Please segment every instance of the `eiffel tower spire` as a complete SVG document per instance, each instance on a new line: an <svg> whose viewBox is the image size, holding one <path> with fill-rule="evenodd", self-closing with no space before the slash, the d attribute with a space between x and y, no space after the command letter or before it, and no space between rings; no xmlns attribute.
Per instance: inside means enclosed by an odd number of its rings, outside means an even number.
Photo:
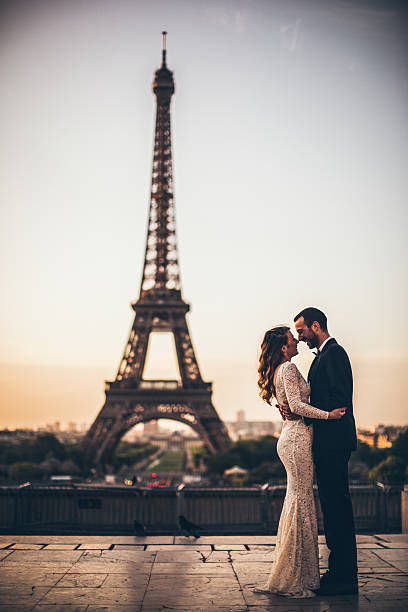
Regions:
<svg viewBox="0 0 408 612"><path fill-rule="evenodd" d="M121 437L137 423L163 418L172 419L188 425L197 432L211 452L224 450L230 446L229 436L212 403L212 384L203 381L195 354L186 318L190 306L182 299L177 247L173 187L170 104L175 90L173 76L166 63L166 32L163 32L162 65L155 73L153 88L157 106L151 192L145 254L139 298L132 306L135 312L132 328L114 381L106 383L106 401L84 439L84 450L89 459L98 465L108 463ZM181 380L147 380L143 378L149 338L152 332L169 332L173 335Z"/></svg>
<svg viewBox="0 0 408 612"><path fill-rule="evenodd" d="M154 300L171 297L175 299L181 298L180 276L178 260L173 192L173 182L170 109L171 99L175 91L173 74L166 66L166 32L163 32L162 66L154 73L153 90L157 100L156 121L149 217L144 264L140 292L140 300Z"/></svg>

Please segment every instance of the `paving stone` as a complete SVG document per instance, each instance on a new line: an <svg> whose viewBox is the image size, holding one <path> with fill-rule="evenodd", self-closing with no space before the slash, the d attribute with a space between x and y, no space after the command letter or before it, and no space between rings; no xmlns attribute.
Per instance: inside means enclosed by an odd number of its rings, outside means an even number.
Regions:
<svg viewBox="0 0 408 612"><path fill-rule="evenodd" d="M376 555L382 559L390 561L393 560L401 560L408 561L408 549L397 548L399 549L382 549L375 552Z"/></svg>
<svg viewBox="0 0 408 612"><path fill-rule="evenodd" d="M356 541L358 546L361 543L367 543L374 542L376 541L376 537L374 535L360 534L356 534Z"/></svg>
<svg viewBox="0 0 408 612"><path fill-rule="evenodd" d="M132 543L130 540L133 540L133 543L137 544L173 544L176 536L152 536L134 536L127 538L128 542L124 537L118 538L110 538L113 543L117 543L128 544Z"/></svg>
<svg viewBox="0 0 408 612"><path fill-rule="evenodd" d="M91 550L84 550L81 559L90 558L96 559L97 558L101 558L104 551L100 550L95 550L91 549Z"/></svg>
<svg viewBox="0 0 408 612"><path fill-rule="evenodd" d="M17 604L16 605L8 604L2 605L0 602L0 612L8 612L12 611L21 612L21 610L31 610L33 609L32 604L23 605Z"/></svg>
<svg viewBox="0 0 408 612"><path fill-rule="evenodd" d="M81 557L82 553L81 551L65 551L43 550L38 551L36 550L16 550L6 559L5 563L52 563L56 562L65 564L74 563Z"/></svg>
<svg viewBox="0 0 408 612"><path fill-rule="evenodd" d="M404 572L408 572L408 561L404 560L392 560L388 562L394 567Z"/></svg>
<svg viewBox="0 0 408 612"><path fill-rule="evenodd" d="M233 562L233 569L236 574L241 585L246 584L256 584L259 579L261 580L269 575L272 568L272 565L269 563L257 563L237 562Z"/></svg>
<svg viewBox="0 0 408 612"><path fill-rule="evenodd" d="M152 575L143 604L143 609L147 609L164 604L169 607L186 608L187 601L189 609L200 608L207 611L216 609L220 606L233 608L233 606L246 606L235 577L191 576L180 575L176 576L168 576Z"/></svg>
<svg viewBox="0 0 408 612"><path fill-rule="evenodd" d="M86 608L86 612L136 612L140 610L140 606L135 607L134 605L122 605L118 606L114 605L111 606L107 605L91 605Z"/></svg>
<svg viewBox="0 0 408 612"><path fill-rule="evenodd" d="M362 612L360 611L370 612L369 602L363 597L355 596L331 596L326 598L318 597L298 600L299 604L301 604L303 612ZM274 607L269 608L275 612L276 608Z"/></svg>
<svg viewBox="0 0 408 612"><path fill-rule="evenodd" d="M55 588L61 588L59 587L68 588L77 587L81 588L86 587L98 588L102 586L105 582L108 575L100 573L89 574L81 573L74 574L74 573L64 575Z"/></svg>
<svg viewBox="0 0 408 612"><path fill-rule="evenodd" d="M360 595L364 595L370 601L382 599L399 599L406 598L408 602L408 575L403 575L378 574L374 576L367 575L360 578L359 582L360 590Z"/></svg>
<svg viewBox="0 0 408 612"><path fill-rule="evenodd" d="M182 550L211 551L211 544L196 544L192 543L189 545L177 544L169 545L151 544L147 545L147 551L175 551Z"/></svg>
<svg viewBox="0 0 408 612"><path fill-rule="evenodd" d="M254 584L243 586L243 595L250 610L257 610L252 606L263 606L274 612L278 610L297 610L297 612L332 612L332 605L337 603L341 604L342 608L338 608L338 612L344 612L344 610L359 610L358 597L349 596L337 597L326 597L328 598L317 597L297 599L286 598L273 594L254 593L255 586L261 586L265 583L261 579Z"/></svg>
<svg viewBox="0 0 408 612"><path fill-rule="evenodd" d="M57 543L53 544L46 544L43 550L74 550L79 544L80 543L74 544L75 543L69 544L60 543Z"/></svg>
<svg viewBox="0 0 408 612"><path fill-rule="evenodd" d="M208 536L198 539L167 536L165 541L151 541L151 535L141 539L134 536L39 536L37 541L32 536L0 536L0 557L7 555L0 563L0 610L42 609L85 612L109 611L136 612L141 609L150 612L172 608L180 612L232 611L313 612L406 612L408 597L408 537L402 534L384 534L384 540L365 535L358 537L359 575L361 585L359 597L339 597L289 600L280 597L253 593L254 586L265 583L271 570L276 540L276 536ZM328 553L324 537L319 536L320 566L322 571L326 565ZM20 543L25 545L6 550L4 546ZM92 546L74 550L75 546L90 543ZM108 545L114 544L113 550L108 550ZM149 545L148 550L143 550L145 543ZM210 543L217 549L211 551ZM4 602L3 592L8 597Z"/></svg>
<svg viewBox="0 0 408 612"><path fill-rule="evenodd" d="M145 549L145 545L141 544L115 544L113 548L113 550L118 550L116 551L125 550L139 550L143 551Z"/></svg>
<svg viewBox="0 0 408 612"><path fill-rule="evenodd" d="M189 563L202 561L205 558L201 552L192 550L193 551L158 551L156 554L156 562L161 563L169 562L174 563Z"/></svg>
<svg viewBox="0 0 408 612"><path fill-rule="evenodd" d="M229 551L212 551L211 553L206 555L206 563L228 563L232 560L231 559L230 555L233 554Z"/></svg>
<svg viewBox="0 0 408 612"><path fill-rule="evenodd" d="M371 567L368 565L360 565L358 568L358 574L377 574L382 573L380 574L387 573L394 574L403 573L403 571L389 564L382 566L378 567ZM400 563L405 563L404 561ZM399 562L394 562L397 563Z"/></svg>
<svg viewBox="0 0 408 612"><path fill-rule="evenodd" d="M374 536L375 538L379 538L388 542L408 542L408 534L375 534Z"/></svg>
<svg viewBox="0 0 408 612"><path fill-rule="evenodd" d="M141 609L138 605L136 609L133 605L127 606L129 605L111 606L99 605L93 606L95 605L91 605L86 608L87 612L135 612Z"/></svg>
<svg viewBox="0 0 408 612"><path fill-rule="evenodd" d="M116 574L121 573L126 574L131 572L134 573L144 573L149 574L152 567L152 563L141 562L137 561L119 561L115 559L98 558L93 560L89 558L84 558L79 561L69 568L68 573L95 573Z"/></svg>
<svg viewBox="0 0 408 612"><path fill-rule="evenodd" d="M175 604L170 607L165 603L159 604L143 604L142 609L143 612L168 612L169 609L179 612L209 612L215 610L221 612L248 612L248 607L245 605L236 605L228 606L218 605L214 607L211 601L206 604L202 605L197 604L197 605L192 604L191 606L185 607L186 605L185 601L181 606Z"/></svg>
<svg viewBox="0 0 408 612"><path fill-rule="evenodd" d="M78 548L78 550L95 550L110 549L113 544L113 543L108 540L104 542L101 541L99 542L82 543Z"/></svg>
<svg viewBox="0 0 408 612"><path fill-rule="evenodd" d="M9 550L0 550L0 561L1 561L12 556L13 552Z"/></svg>
<svg viewBox="0 0 408 612"><path fill-rule="evenodd" d="M361 568L365 566L376 567L383 567L388 565L386 561L378 556L380 552L385 552L381 551L361 550L357 550L358 562L358 566Z"/></svg>
<svg viewBox="0 0 408 612"><path fill-rule="evenodd" d="M147 563L154 561L158 553L153 551L135 550L121 550L115 549L113 550L103 550L100 557L102 559L106 559L122 561L143 562Z"/></svg>
<svg viewBox="0 0 408 612"><path fill-rule="evenodd" d="M261 605L264 606L270 606L271 611L275 609L273 606L277 605L282 606L289 602L289 606L294 608L296 603L293 603L294 600L291 601L276 595L262 594L254 593L253 590L256 586L262 586L265 584L264 577L257 577L256 581L249 586L247 585L242 585L242 592L245 602L250 605L255 606ZM302 604L307 600L301 599ZM303 610L303 604L300 609Z"/></svg>
<svg viewBox="0 0 408 612"><path fill-rule="evenodd" d="M232 561L243 561L254 563L259 562L272 562L275 557L275 549L270 550L252 551L231 551L231 557Z"/></svg>
<svg viewBox="0 0 408 612"><path fill-rule="evenodd" d="M110 587L111 588L129 588L138 587L136 588L146 587L149 581L149 574L141 574L130 573L126 574L112 574L108 575L103 585L104 588Z"/></svg>
<svg viewBox="0 0 408 612"><path fill-rule="evenodd" d="M201 536L199 539L201 544L258 544L276 544L276 536L249 535L247 536ZM175 536L174 544L185 544L189 542L189 538L182 536Z"/></svg>
<svg viewBox="0 0 408 612"><path fill-rule="evenodd" d="M145 589L144 586L140 589L135 587L126 589L122 588L54 588L46 594L41 603L56 604L60 605L63 604L84 604L101 605L105 606L110 605L129 605L138 606L141 604Z"/></svg>
<svg viewBox="0 0 408 612"><path fill-rule="evenodd" d="M24 568L24 570L18 566L14 568L6 567L2 567L0 573L0 586L27 585L31 587L34 586L38 587L53 586L65 575L61 572L45 571L45 572L40 569L35 568Z"/></svg>
<svg viewBox="0 0 408 612"><path fill-rule="evenodd" d="M384 599L379 602L375 601L370 601L359 605L359 611L378 612L406 612L407 608L407 601L405 597L402 601L396 600L384 600ZM337 608L338 612L342 612L341 608Z"/></svg>
<svg viewBox="0 0 408 612"><path fill-rule="evenodd" d="M174 542L174 536L142 536L144 537L130 535L126 536L112 536L90 535L41 535L0 535L0 542L13 541L14 543L23 542L47 544L56 543L81 543L98 542L108 540L112 544L133 544L131 543L142 544L152 543L161 544L170 544Z"/></svg>
<svg viewBox="0 0 408 612"><path fill-rule="evenodd" d="M25 543L14 543L10 548L10 549L21 550L38 550L42 549L44 545L43 544Z"/></svg>
<svg viewBox="0 0 408 612"><path fill-rule="evenodd" d="M233 571L231 563L202 563L204 562L196 563L183 563L181 567L179 563L159 563L156 561L153 566L152 570L152 574L169 575L178 575L182 571L183 575L196 575L196 574L208 576L215 575L229 575L233 574Z"/></svg>
<svg viewBox="0 0 408 612"><path fill-rule="evenodd" d="M40 610L52 612L83 612L89 609L86 605L63 605L43 604L39 604L32 609L34 610Z"/></svg>
<svg viewBox="0 0 408 612"><path fill-rule="evenodd" d="M264 605L250 605L245 609L251 612L300 612L304 610L304 609L300 604L301 601L303 603L304 600L300 600L300 602L292 604L288 599L288 603L284 604L280 603L281 604L262 606ZM322 612L319 608L318 612ZM327 608L323 611L326 612Z"/></svg>
<svg viewBox="0 0 408 612"><path fill-rule="evenodd" d="M14 586L8 587L2 587L1 592L1 601L2 605L14 605L25 606L29 605L32 606L39 602L42 599L49 589L49 587L34 587L23 585L19 585L18 587Z"/></svg>

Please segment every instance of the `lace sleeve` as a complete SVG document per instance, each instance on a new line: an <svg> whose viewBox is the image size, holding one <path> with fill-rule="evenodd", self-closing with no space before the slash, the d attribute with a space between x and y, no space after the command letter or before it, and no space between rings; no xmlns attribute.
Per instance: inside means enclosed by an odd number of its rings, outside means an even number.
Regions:
<svg viewBox="0 0 408 612"><path fill-rule="evenodd" d="M327 420L329 416L328 412L314 407L304 402L302 402L300 394L298 372L296 366L289 362L287 366L283 365L282 368L282 379L287 400L291 411L296 414L306 417L317 419Z"/></svg>

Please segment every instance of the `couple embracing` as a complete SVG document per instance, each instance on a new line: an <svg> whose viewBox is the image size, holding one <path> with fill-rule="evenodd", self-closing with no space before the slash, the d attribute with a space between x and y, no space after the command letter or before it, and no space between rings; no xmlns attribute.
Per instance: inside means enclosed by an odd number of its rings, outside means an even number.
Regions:
<svg viewBox="0 0 408 612"><path fill-rule="evenodd" d="M353 594L358 592L356 543L352 507L348 484L348 463L351 453L356 447L356 432L353 414L352 397L353 386L351 366L345 350L329 335L326 316L317 308L305 308L294 318L298 341L287 326L278 326L266 332L262 343L259 370L259 384L261 397L270 405L275 397L284 420L277 448L278 454L287 472L287 490L279 523L274 564L266 585L255 589L256 592L272 593L288 597L299 598L329 595ZM325 537L329 551L329 569L320 579L319 568L317 521L313 491L313 462L315 467L320 500L323 513ZM307 383L291 360L298 352L297 345L300 340L318 351L310 368Z"/></svg>

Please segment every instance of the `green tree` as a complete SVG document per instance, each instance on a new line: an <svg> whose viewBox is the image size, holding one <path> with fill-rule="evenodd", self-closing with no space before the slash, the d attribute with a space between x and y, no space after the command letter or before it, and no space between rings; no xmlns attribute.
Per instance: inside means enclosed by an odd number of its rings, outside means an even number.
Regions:
<svg viewBox="0 0 408 612"><path fill-rule="evenodd" d="M408 428L404 433L400 434L398 438L394 441L392 446L391 453L394 456L399 458L408 466Z"/></svg>
<svg viewBox="0 0 408 612"><path fill-rule="evenodd" d="M277 453L277 439L273 436L268 435L256 440L239 440L227 451L206 456L204 458L209 473L218 474L222 474L227 469L234 465L238 465L248 470L252 470L264 463L280 463Z"/></svg>
<svg viewBox="0 0 408 612"><path fill-rule="evenodd" d="M384 484L399 484L404 482L406 466L400 458L391 455L382 461L369 472L369 477Z"/></svg>
<svg viewBox="0 0 408 612"><path fill-rule="evenodd" d="M272 462L265 462L251 471L244 480L243 485L259 484L263 484L269 481L274 480L281 480L286 479L286 473L285 469L283 465L280 461L276 461Z"/></svg>
<svg viewBox="0 0 408 612"><path fill-rule="evenodd" d="M13 444L9 442L2 442L0 445L0 463L6 465L10 465L17 462L21 459L21 455L19 445Z"/></svg>
<svg viewBox="0 0 408 612"><path fill-rule="evenodd" d="M69 443L65 445L67 460L70 460L80 468L80 472L83 476L87 476L90 471L90 465L86 462L83 449L80 443Z"/></svg>
<svg viewBox="0 0 408 612"><path fill-rule="evenodd" d="M61 462L57 459L50 453L48 457L38 464L38 468L43 474L47 476L54 475L61 473Z"/></svg>
<svg viewBox="0 0 408 612"><path fill-rule="evenodd" d="M41 477L41 473L37 466L32 463L28 462L19 462L11 465L9 469L9 476L10 480L18 482L22 482L36 480Z"/></svg>
<svg viewBox="0 0 408 612"><path fill-rule="evenodd" d="M155 452L158 448L157 446L149 443L130 443L126 441L121 441L118 445L114 453L113 464L116 470L124 465L131 466L141 461Z"/></svg>
<svg viewBox="0 0 408 612"><path fill-rule="evenodd" d="M19 447L20 457L22 461L27 461L35 463L39 463L51 455L52 455L60 461L65 459L66 455L64 446L53 434L47 433L42 433L37 435L34 439L24 439L20 441Z"/></svg>
<svg viewBox="0 0 408 612"><path fill-rule="evenodd" d="M364 442L358 440L357 448L351 455L351 462L360 463L366 464L368 468L372 468L377 465L389 455L389 449L379 449L371 446Z"/></svg>

